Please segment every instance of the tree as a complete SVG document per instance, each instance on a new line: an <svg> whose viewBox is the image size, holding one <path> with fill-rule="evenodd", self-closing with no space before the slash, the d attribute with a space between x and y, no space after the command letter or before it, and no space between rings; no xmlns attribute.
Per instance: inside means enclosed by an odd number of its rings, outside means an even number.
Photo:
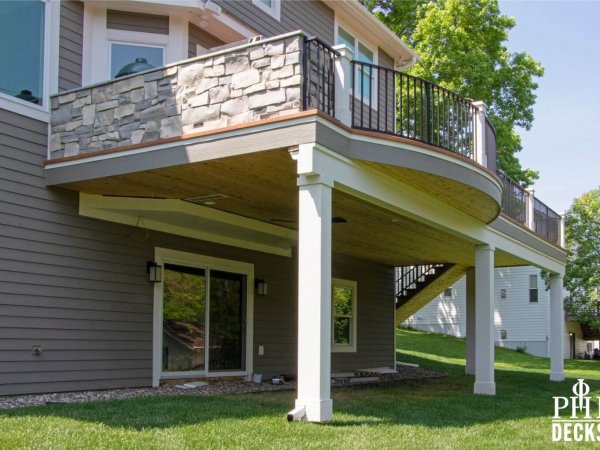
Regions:
<svg viewBox="0 0 600 450"><path fill-rule="evenodd" d="M565 285L569 293L566 302L567 310L576 317L579 322L587 324L593 328L600 329L600 188L586 193L574 201L565 218L565 236L567 251L567 266L565 278Z"/></svg>
<svg viewBox="0 0 600 450"><path fill-rule="evenodd" d="M530 185L539 177L537 172L531 169L523 169L516 155L522 149L520 136L516 132L517 126L529 130L533 121L533 107L536 98L535 91L538 86L534 79L543 75L543 67L527 53L510 53L505 46L509 30L515 26L515 20L501 13L497 0L363 0L364 4L397 35L415 49L422 60L407 72L411 74L423 78L457 93L463 97L482 100L488 105L490 119L496 128L499 165L510 177L526 186Z"/></svg>

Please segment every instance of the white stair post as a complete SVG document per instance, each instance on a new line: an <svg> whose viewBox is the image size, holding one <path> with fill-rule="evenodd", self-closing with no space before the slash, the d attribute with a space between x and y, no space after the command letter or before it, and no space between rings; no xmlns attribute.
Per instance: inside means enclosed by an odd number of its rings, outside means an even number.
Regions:
<svg viewBox="0 0 600 450"><path fill-rule="evenodd" d="M350 101L353 88L352 84L353 80L352 67L353 49L343 44L331 47L341 54L335 58L335 118L339 120L346 126L351 127L352 123Z"/></svg>
<svg viewBox="0 0 600 450"><path fill-rule="evenodd" d="M302 145L296 158L298 163L299 209L298 278L298 368L296 410L304 409L306 419L313 422L331 421L332 417L331 382L331 288L332 182L326 182L319 174L314 172L313 160L314 150L310 145Z"/></svg>
<svg viewBox="0 0 600 450"><path fill-rule="evenodd" d="M466 347L466 356L465 373L469 375L475 375L475 370L476 353L475 344L476 335L475 325L476 321L475 282L475 268L469 268L466 272L466 337L465 341Z"/></svg>
<svg viewBox="0 0 600 450"><path fill-rule="evenodd" d="M563 276L558 274L550 274L550 333L549 340L551 363L550 380L555 381L562 381L565 379L564 372L564 347L563 339L565 315L563 305Z"/></svg>
<svg viewBox="0 0 600 450"><path fill-rule="evenodd" d="M475 328L475 347L477 356L475 363L475 378L474 393L484 395L495 395L494 366L494 315L493 300L494 278L494 248L488 245L479 245L475 251L475 298L476 308L475 315L476 319Z"/></svg>
<svg viewBox="0 0 600 450"><path fill-rule="evenodd" d="M486 123L487 105L482 101L474 101L472 104L475 109L474 119L475 129L474 149L475 153L475 161L482 166L487 167L487 156L485 147L486 137L485 135L486 131Z"/></svg>

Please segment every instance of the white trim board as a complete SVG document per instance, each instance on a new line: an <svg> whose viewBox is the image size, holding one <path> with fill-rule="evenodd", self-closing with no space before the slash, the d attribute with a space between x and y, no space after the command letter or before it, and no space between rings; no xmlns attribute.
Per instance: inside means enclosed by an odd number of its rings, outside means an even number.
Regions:
<svg viewBox="0 0 600 450"><path fill-rule="evenodd" d="M124 224L230 246L288 257L292 256L292 248L297 240L297 232L286 228L176 199L146 199L119 197L109 197L80 193L79 211L80 215Z"/></svg>
<svg viewBox="0 0 600 450"><path fill-rule="evenodd" d="M157 387L162 379L185 378L211 376L223 376L250 375L253 371L254 299L254 264L220 258L156 247L155 252L155 262L163 267L166 262L185 266L220 270L246 275L246 320L245 329L246 333L245 340L246 347L245 352L245 370L226 372L221 371L211 373L208 366L208 371L190 372L180 372L162 373L162 326L163 290L164 282L154 283L153 322L153 349L152 386ZM209 332L210 322L207 326Z"/></svg>

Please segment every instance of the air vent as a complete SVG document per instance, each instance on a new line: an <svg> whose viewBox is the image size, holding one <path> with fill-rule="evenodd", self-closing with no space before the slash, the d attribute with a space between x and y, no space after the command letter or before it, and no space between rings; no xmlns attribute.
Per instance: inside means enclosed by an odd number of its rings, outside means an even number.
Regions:
<svg viewBox="0 0 600 450"><path fill-rule="evenodd" d="M212 194L208 195L195 197L190 197L183 200L195 204L204 205L214 205L219 200L224 199L229 197L223 194Z"/></svg>

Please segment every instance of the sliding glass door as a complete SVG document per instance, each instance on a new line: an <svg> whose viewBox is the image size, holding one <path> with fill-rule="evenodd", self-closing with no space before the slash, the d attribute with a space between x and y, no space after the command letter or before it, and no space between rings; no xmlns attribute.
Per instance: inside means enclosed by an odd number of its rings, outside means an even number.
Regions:
<svg viewBox="0 0 600 450"><path fill-rule="evenodd" d="M165 264L163 281L162 330L162 373L204 374L211 372L243 371L245 367L245 321L246 275L231 272L171 264Z"/></svg>

